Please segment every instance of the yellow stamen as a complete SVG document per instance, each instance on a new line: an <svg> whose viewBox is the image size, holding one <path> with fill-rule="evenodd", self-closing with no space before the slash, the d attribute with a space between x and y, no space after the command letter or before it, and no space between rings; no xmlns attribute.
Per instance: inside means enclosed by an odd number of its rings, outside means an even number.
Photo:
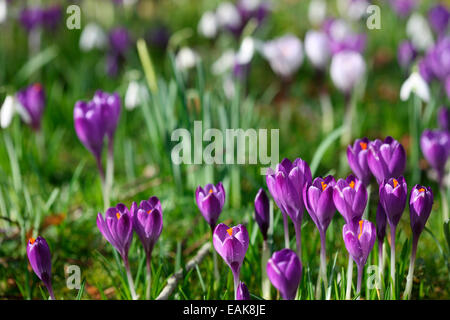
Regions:
<svg viewBox="0 0 450 320"><path fill-rule="evenodd" d="M367 148L367 143L363 142L361 142L359 143L361 148L364 150L368 149Z"/></svg>
<svg viewBox="0 0 450 320"><path fill-rule="evenodd" d="M228 228L230 229L227 229L228 234L231 236L232 236L233 229L232 228Z"/></svg>
<svg viewBox="0 0 450 320"><path fill-rule="evenodd" d="M398 185L398 181L395 179L393 179L394 187L394 188Z"/></svg>
<svg viewBox="0 0 450 320"><path fill-rule="evenodd" d="M29 240L31 244L35 244L34 243L36 239L32 237L29 239Z"/></svg>
<svg viewBox="0 0 450 320"><path fill-rule="evenodd" d="M116 215L117 219L120 219L121 216L119 212L117 212Z"/></svg>
<svg viewBox="0 0 450 320"><path fill-rule="evenodd" d="M213 190L211 189L210 188L209 193L213 193Z"/></svg>
<svg viewBox="0 0 450 320"><path fill-rule="evenodd" d="M349 185L350 187L354 189L355 185L355 182L353 181L351 181Z"/></svg>
<svg viewBox="0 0 450 320"><path fill-rule="evenodd" d="M359 222L360 232L358 236L358 241L362 235L363 221L364 220L360 220Z"/></svg>
<svg viewBox="0 0 450 320"><path fill-rule="evenodd" d="M424 188L421 188L417 191L422 192L426 191L425 190Z"/></svg>
<svg viewBox="0 0 450 320"><path fill-rule="evenodd" d="M323 191L326 189L327 185L328 184L325 184L322 180L321 184L322 188L322 192Z"/></svg>

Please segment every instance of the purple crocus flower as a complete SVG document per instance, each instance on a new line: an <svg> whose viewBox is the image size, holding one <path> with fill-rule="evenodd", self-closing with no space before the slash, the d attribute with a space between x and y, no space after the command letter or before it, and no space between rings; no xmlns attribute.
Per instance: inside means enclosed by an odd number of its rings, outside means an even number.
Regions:
<svg viewBox="0 0 450 320"><path fill-rule="evenodd" d="M401 17L407 17L416 6L417 4L417 0L390 0L390 2L391 6L396 13Z"/></svg>
<svg viewBox="0 0 450 320"><path fill-rule="evenodd" d="M33 270L38 277L43 282L47 289L49 293L52 300L55 300L51 280L51 253L48 245L46 241L43 237L39 236L36 239L30 238L27 244L27 255L31 266Z"/></svg>
<svg viewBox="0 0 450 320"><path fill-rule="evenodd" d="M163 221L162 208L159 200L155 195L146 200L142 201L138 207L135 201L130 208L133 224L133 228L143 245L146 253L148 257L151 256L152 250L162 231L163 225Z"/></svg>
<svg viewBox="0 0 450 320"><path fill-rule="evenodd" d="M270 207L269 200L266 193L263 188L260 188L255 198L254 204L255 206L255 219L259 227L265 241L267 238L267 232L269 227L270 219Z"/></svg>
<svg viewBox="0 0 450 320"><path fill-rule="evenodd" d="M61 23L62 17L62 7L59 5L54 5L47 8L42 11L42 22L43 26L49 30L53 30Z"/></svg>
<svg viewBox="0 0 450 320"><path fill-rule="evenodd" d="M330 49L333 55L343 51L353 51L362 54L366 48L367 36L364 34L359 34L354 32L351 27L344 19L339 19L329 18L323 26L323 30L324 30L328 37Z"/></svg>
<svg viewBox="0 0 450 320"><path fill-rule="evenodd" d="M450 17L450 13L447 8L443 5L441 4L437 4L429 10L428 15L429 21L431 26L438 35L441 35L446 33Z"/></svg>
<svg viewBox="0 0 450 320"><path fill-rule="evenodd" d="M239 0L236 6L241 16L242 20L246 23L251 19L255 19L259 26L270 12L270 2L263 0Z"/></svg>
<svg viewBox="0 0 450 320"><path fill-rule="evenodd" d="M307 162L298 157L293 163L289 159L285 158L277 166L275 172L270 169L267 172L266 180L268 188L280 209L290 217L294 224L297 241L297 252L300 257L301 255L301 224L305 207L303 200L303 190L306 185L312 183L312 178L311 171Z"/></svg>
<svg viewBox="0 0 450 320"><path fill-rule="evenodd" d="M430 48L425 56L426 62L435 77L441 81L444 82L450 74L450 59L447 58L450 54L450 36L446 36L439 39L435 46Z"/></svg>
<svg viewBox="0 0 450 320"><path fill-rule="evenodd" d="M124 204L120 203L115 206L110 208L106 211L104 219L102 214L98 212L97 223L98 228L107 241L119 252L124 262L131 294L134 301L137 297L134 287L133 279L131 275L130 267L128 257L128 253L133 237L133 219L127 207Z"/></svg>
<svg viewBox="0 0 450 320"><path fill-rule="evenodd" d="M121 102L120 97L117 92L112 94L99 90L97 90L92 100L97 107L101 109L101 115L103 119L105 126L106 134L111 141L114 137L114 136L120 115L121 109Z"/></svg>
<svg viewBox="0 0 450 320"><path fill-rule="evenodd" d="M240 270L249 244L249 237L248 232L245 226L241 224L233 227L229 227L221 222L215 229L213 235L213 244L215 249L224 260L230 268L233 274L235 290L235 299L237 299L237 295L239 283Z"/></svg>
<svg viewBox="0 0 450 320"><path fill-rule="evenodd" d="M438 175L438 181L441 185L445 174L445 166L448 159L450 155L450 134L448 131L438 130L433 130L425 129L421 136L420 143L423 155L437 173Z"/></svg>
<svg viewBox="0 0 450 320"><path fill-rule="evenodd" d="M19 19L23 27L29 32L36 28L40 26L42 22L43 11L41 8L37 7L28 7L30 8L25 8L21 10L19 17Z"/></svg>
<svg viewBox="0 0 450 320"><path fill-rule="evenodd" d="M368 164L367 159L368 149L367 149L370 142L369 138L363 137L365 138L355 140L353 146L349 145L347 148L347 157L350 168L357 177L357 178L363 182L365 186L368 186L370 182L371 174Z"/></svg>
<svg viewBox="0 0 450 320"><path fill-rule="evenodd" d="M345 179L339 179L336 184L333 191L333 200L336 208L344 218L346 222L349 226L356 226L360 221L366 207L368 198L367 190L363 183L352 175L350 175Z"/></svg>
<svg viewBox="0 0 450 320"><path fill-rule="evenodd" d="M131 38L129 34L127 29L122 27L118 27L113 29L112 29L109 34L109 41L111 49L111 50L117 54L121 55L125 55L125 54L131 43Z"/></svg>
<svg viewBox="0 0 450 320"><path fill-rule="evenodd" d="M412 248L409 270L407 278L407 283L403 297L409 299L411 294L414 270L418 241L421 234L430 215L432 208L434 199L432 189L429 187L422 186L417 184L413 188L410 193L409 207L410 209L410 223L413 235Z"/></svg>
<svg viewBox="0 0 450 320"><path fill-rule="evenodd" d="M397 226L405 208L406 204L408 190L407 188L407 184L403 176L397 178L385 179L379 187L379 192L380 202L382 205L388 221L391 227L391 230Z"/></svg>
<svg viewBox="0 0 450 320"><path fill-rule="evenodd" d="M318 176L312 183L305 186L303 193L304 202L306 209L319 230L320 233L324 235L335 213L336 209L333 200L333 191L336 183L333 176L330 175L324 178Z"/></svg>
<svg viewBox="0 0 450 320"><path fill-rule="evenodd" d="M250 294L247 287L244 282L241 281L238 286L236 300L250 300Z"/></svg>
<svg viewBox="0 0 450 320"><path fill-rule="evenodd" d="M379 184L385 179L402 176L406 163L406 154L402 145L396 140L389 136L383 141L377 139L369 143L369 151L367 157L369 168Z"/></svg>
<svg viewBox="0 0 450 320"><path fill-rule="evenodd" d="M365 220L360 220L357 228L356 229L352 226L345 224L343 228L343 236L345 245L347 250L357 265L358 272L357 293L358 295L361 290L361 286L363 271L365 265L369 255L374 245L376 237L376 230L374 225L372 222Z"/></svg>
<svg viewBox="0 0 450 320"><path fill-rule="evenodd" d="M438 119L437 119L439 126L442 130L450 131L450 109L444 106L442 106L438 111Z"/></svg>
<svg viewBox="0 0 450 320"><path fill-rule="evenodd" d="M196 202L199 209L203 216L210 226L212 233L216 226L217 221L222 211L225 200L225 191L222 182L220 182L215 186L212 184L208 184L203 188L200 186L197 187L196 192Z"/></svg>
<svg viewBox="0 0 450 320"><path fill-rule="evenodd" d="M147 31L145 38L148 43L150 47L157 48L161 50L166 50L171 34L170 30L164 25L158 25L154 27L153 27Z"/></svg>
<svg viewBox="0 0 450 320"><path fill-rule="evenodd" d="M286 300L291 300L295 299L296 293L301 280L302 270L302 264L295 252L286 248L274 253L268 261L266 269L268 277L275 288L280 292L283 299Z"/></svg>
<svg viewBox="0 0 450 320"><path fill-rule="evenodd" d="M402 68L408 68L414 61L417 56L417 52L411 41L405 40L400 43L398 47L397 56L399 64Z"/></svg>
<svg viewBox="0 0 450 320"><path fill-rule="evenodd" d="M418 66L419 72L422 78L428 83L429 83L433 80L434 76L433 72L428 61L429 60L426 55L425 57L422 57L418 62Z"/></svg>
<svg viewBox="0 0 450 320"><path fill-rule="evenodd" d="M104 219L102 214L98 212L97 223L98 228L107 241L118 251L124 260L128 260L128 253L131 243L133 235L133 226L132 217L127 207L120 202L116 207L112 207L107 210Z"/></svg>
<svg viewBox="0 0 450 320"><path fill-rule="evenodd" d="M45 109L45 101L46 99L44 89L41 84L38 83L31 85L21 91L17 92L16 96L20 104L23 106L29 117L29 123L32 129L36 131L39 131L41 127L41 121L44 109Z"/></svg>

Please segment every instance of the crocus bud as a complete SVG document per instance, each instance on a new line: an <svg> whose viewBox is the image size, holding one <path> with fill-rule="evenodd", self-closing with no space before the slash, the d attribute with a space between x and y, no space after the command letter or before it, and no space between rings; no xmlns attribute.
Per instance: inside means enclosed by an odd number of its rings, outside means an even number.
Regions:
<svg viewBox="0 0 450 320"><path fill-rule="evenodd" d="M254 204L255 206L255 219L259 227L264 239L267 239L267 232L269 227L270 219L270 207L269 200L266 193L264 189L260 188L255 198Z"/></svg>
<svg viewBox="0 0 450 320"><path fill-rule="evenodd" d="M322 70L326 67L331 55L328 39L326 33L319 31L311 30L306 33L305 38L305 52L308 58L311 62L314 67Z"/></svg>
<svg viewBox="0 0 450 320"><path fill-rule="evenodd" d="M417 0L390 0L390 2L391 6L396 13L401 17L407 17L411 12L417 5Z"/></svg>
<svg viewBox="0 0 450 320"><path fill-rule="evenodd" d="M428 11L428 14L429 22L431 26L438 35L441 35L446 33L450 17L450 13L445 6L441 4L437 4Z"/></svg>
<svg viewBox="0 0 450 320"><path fill-rule="evenodd" d="M288 34L265 43L262 48L262 54L268 61L273 71L280 77L286 79L290 78L300 67L303 62L303 46L301 40L292 34Z"/></svg>
<svg viewBox="0 0 450 320"><path fill-rule="evenodd" d="M450 131L450 109L444 106L443 106L439 108L438 113L438 121L439 127L443 130Z"/></svg>
<svg viewBox="0 0 450 320"><path fill-rule="evenodd" d="M386 214L384 210L383 206L380 201L377 206L376 219L376 223L377 237L379 242L382 243L384 240L386 232Z"/></svg>
<svg viewBox="0 0 450 320"><path fill-rule="evenodd" d="M97 224L98 228L107 241L118 251L124 260L127 260L129 248L130 247L133 235L133 227L132 218L127 207L124 204L120 203L115 207L110 208L106 211L104 219L101 213L98 213L97 220Z"/></svg>
<svg viewBox="0 0 450 320"><path fill-rule="evenodd" d="M286 248L274 253L267 263L267 274L269 279L273 285L281 294L281 295L284 300L292 300L295 298L298 287L301 280L302 270L302 265L300 260L295 252Z"/></svg>
<svg viewBox="0 0 450 320"><path fill-rule="evenodd" d="M153 196L146 200L141 202L139 206L134 201L130 210L131 212L133 227L144 247L145 252L149 255L151 255L152 250L162 231L163 225L163 220L161 204L158 198Z"/></svg>
<svg viewBox="0 0 450 320"><path fill-rule="evenodd" d="M371 173L367 163L368 146L370 142L368 138L364 137L365 138L355 140L353 146L349 145L347 148L347 157L350 168L359 180L361 180L366 186L370 183Z"/></svg>
<svg viewBox="0 0 450 320"><path fill-rule="evenodd" d="M238 287L237 292L236 300L250 300L250 294L247 287L244 282L240 282Z"/></svg>
<svg viewBox="0 0 450 320"><path fill-rule="evenodd" d="M388 221L391 227L396 227L402 215L406 205L408 191L406 182L403 176L398 178L394 178L386 179L380 184L379 188L379 192L380 202L382 205Z"/></svg>
<svg viewBox="0 0 450 320"><path fill-rule="evenodd" d="M122 27L118 27L113 29L112 29L109 34L109 43L112 51L117 54L120 55L124 55L129 47L131 43L131 39L127 29Z"/></svg>
<svg viewBox="0 0 450 320"><path fill-rule="evenodd" d="M432 130L426 129L421 136L420 143L423 155L426 159L438 174L438 180L441 184L443 178L445 174L445 168L447 160L450 155L450 134L448 131L436 130Z"/></svg>
<svg viewBox="0 0 450 320"><path fill-rule="evenodd" d="M374 245L376 237L376 230L374 225L372 222L365 220L360 220L355 228L346 224L344 225L343 230L343 236L345 245L347 250L355 262L359 267L363 267L366 263L368 257Z"/></svg>
<svg viewBox="0 0 450 320"><path fill-rule="evenodd" d="M414 236L417 237L421 234L430 215L432 209L433 203L433 193L431 187L425 187L417 184L413 188L410 193L410 199L409 203L410 211L410 222L412 231Z"/></svg>
<svg viewBox="0 0 450 320"><path fill-rule="evenodd" d="M45 106L45 93L43 88L41 84L36 83L20 91L15 95L18 101L27 113L29 115L30 123L31 128L36 131L40 130L41 124L41 120L42 116Z"/></svg>
<svg viewBox="0 0 450 320"><path fill-rule="evenodd" d="M233 227L229 227L221 222L215 229L213 235L213 244L215 249L231 269L234 275L239 274L249 243L249 237L248 232L245 226L241 224Z"/></svg>
<svg viewBox="0 0 450 320"><path fill-rule="evenodd" d="M336 208L343 217L349 226L354 226L358 224L363 214L367 204L368 196L366 188L363 183L352 175L350 175L345 179L339 179L336 184L333 191L333 200Z"/></svg>
<svg viewBox="0 0 450 320"><path fill-rule="evenodd" d="M311 171L307 162L298 157L293 163L289 159L285 158L282 162L277 165L275 172L270 169L267 172L266 181L270 192L279 206L281 205L280 209L285 211L295 224L302 221L304 208L303 197L303 189L307 184L311 184L312 180Z"/></svg>
<svg viewBox="0 0 450 320"><path fill-rule="evenodd" d="M365 74L366 66L365 62L363 58L359 52L345 50L340 52L333 56L330 69L331 78L336 87L341 91L348 94L352 91L356 84L360 82Z"/></svg>
<svg viewBox="0 0 450 320"><path fill-rule="evenodd" d="M413 45L410 41L406 40L402 42L401 42L398 47L397 56L399 64L402 68L408 68L412 63L415 59L417 55L417 52Z"/></svg>
<svg viewBox="0 0 450 320"><path fill-rule="evenodd" d="M43 9L42 9L38 7L30 7L28 8L23 8L20 12L19 16L19 20L22 25L26 30L28 32L29 32L41 26L42 25L43 13Z"/></svg>
<svg viewBox="0 0 450 320"><path fill-rule="evenodd" d="M319 230L319 231L325 233L335 213L336 209L333 200L333 192L335 184L335 180L333 176L330 175L324 178L318 176L312 183L305 186L303 193L303 197L306 209Z"/></svg>
<svg viewBox="0 0 450 320"><path fill-rule="evenodd" d="M406 163L406 154L402 145L396 140L389 136L382 142L381 140L377 139L369 143L369 151L367 157L369 168L379 184L381 184L383 180L403 175Z"/></svg>
<svg viewBox="0 0 450 320"><path fill-rule="evenodd" d="M49 247L46 241L43 237L39 236L36 239L30 238L27 244L27 255L32 268L35 273L38 277L44 284L47 288L49 292L52 299L54 298L51 281L51 255Z"/></svg>
<svg viewBox="0 0 450 320"><path fill-rule="evenodd" d="M446 37L439 38L436 44L427 51L425 58L434 76L440 80L440 81L444 82L448 76L450 72L450 62L447 58L450 53L450 36L444 36Z"/></svg>
<svg viewBox="0 0 450 320"><path fill-rule="evenodd" d="M197 205L199 209L203 216L210 226L213 231L215 227L220 214L221 214L225 200L225 191L221 182L220 182L215 186L212 184L208 184L203 188L200 186L197 187L196 192L196 199Z"/></svg>

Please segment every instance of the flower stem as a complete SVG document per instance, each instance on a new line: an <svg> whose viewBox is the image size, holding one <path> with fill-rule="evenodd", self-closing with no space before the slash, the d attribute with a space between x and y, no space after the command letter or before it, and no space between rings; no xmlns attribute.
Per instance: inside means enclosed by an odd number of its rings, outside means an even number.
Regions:
<svg viewBox="0 0 450 320"><path fill-rule="evenodd" d="M383 299L384 295L383 294L384 285L383 284L384 262L383 257L383 241L378 240L378 281L380 288L380 299Z"/></svg>
<svg viewBox="0 0 450 320"><path fill-rule="evenodd" d="M365 266L357 264L357 274L358 272L357 279L357 287L356 294L358 295L360 295L361 290L362 279L363 277L363 271L364 267ZM360 297L360 296L358 298L359 301Z"/></svg>
<svg viewBox="0 0 450 320"><path fill-rule="evenodd" d="M217 284L220 277L218 269L217 258L217 253L215 249L212 250L213 256L214 275L214 282ZM211 225L211 233L212 237L211 238L212 244L212 248L214 248L213 238L214 236L214 232L215 226Z"/></svg>
<svg viewBox="0 0 450 320"><path fill-rule="evenodd" d="M111 137L108 142L108 146L107 163L106 170L105 191L105 196L107 203L108 208L109 206L110 198L110 194L113 183L114 177L114 149L113 140Z"/></svg>
<svg viewBox="0 0 450 320"><path fill-rule="evenodd" d="M297 254L300 261L304 261L302 259L301 239L301 221L299 222L295 222L294 225L296 238Z"/></svg>
<svg viewBox="0 0 450 320"><path fill-rule="evenodd" d="M53 284L49 283L44 285L46 286L46 287L48 291L50 296L50 300L56 300L54 294L53 290L52 285Z"/></svg>
<svg viewBox="0 0 450 320"><path fill-rule="evenodd" d="M368 194L367 200L367 204L364 211L362 219L367 220L368 220L369 210L370 199L371 193L371 187L370 183L367 187L367 196Z"/></svg>
<svg viewBox="0 0 450 320"><path fill-rule="evenodd" d="M321 285L321 281L323 281L325 289L325 293L326 292L328 284L327 278L326 261L326 234L324 231L320 231L321 246L320 261L320 270L317 283L316 292L316 298L317 300L321 298L321 291L322 287Z"/></svg>
<svg viewBox="0 0 450 320"><path fill-rule="evenodd" d="M263 298L267 300L271 300L271 284L268 278L266 270L267 263L270 257L270 250L266 238L263 243L262 252L261 264L262 284L262 290Z"/></svg>
<svg viewBox="0 0 450 320"><path fill-rule="evenodd" d="M290 248L289 232L288 219L287 214L282 210L283 221L284 229L285 249L286 248Z"/></svg>
<svg viewBox="0 0 450 320"><path fill-rule="evenodd" d="M440 186L441 199L442 203L443 223L447 222L449 219L449 206L447 197L446 192L442 184Z"/></svg>
<svg viewBox="0 0 450 320"><path fill-rule="evenodd" d="M128 259L128 257L124 257L123 259L127 276L128 283L131 295L133 300L137 300L137 295L135 291L135 289L134 282L132 277Z"/></svg>
<svg viewBox="0 0 450 320"><path fill-rule="evenodd" d="M149 300L150 300L151 287L151 252L147 254L146 259L146 272L147 270L146 279L147 283L146 292L146 299Z"/></svg>
<svg viewBox="0 0 450 320"><path fill-rule="evenodd" d="M391 299L393 299L395 292L395 275L396 271L395 258L395 243L396 231L396 227L391 225L390 229L391 233L391 262L390 272L391 274L391 282L392 280L391 287Z"/></svg>
<svg viewBox="0 0 450 320"><path fill-rule="evenodd" d="M346 300L350 300L351 296L352 281L353 271L353 261L350 255L349 256L348 266L347 273L347 279L346 296Z"/></svg>
<svg viewBox="0 0 450 320"><path fill-rule="evenodd" d="M239 281L240 273L240 269L236 270L238 271L233 271L234 285L234 292L235 300L237 300L237 292L240 280Z"/></svg>
<svg viewBox="0 0 450 320"><path fill-rule="evenodd" d="M420 169L418 164L419 160L419 140L418 133L419 135L418 121L420 110L421 105L421 101L419 97L415 95L410 107L409 121L410 131L410 136L411 156L410 154L411 159L410 164L411 162L412 176L412 185L417 184L420 178Z"/></svg>
<svg viewBox="0 0 450 320"><path fill-rule="evenodd" d="M407 281L405 290L403 295L403 299L408 300L410 299L412 289L414 272L415 263L417 248L419 236L417 236L413 235L412 251L411 253L409 269L407 277Z"/></svg>

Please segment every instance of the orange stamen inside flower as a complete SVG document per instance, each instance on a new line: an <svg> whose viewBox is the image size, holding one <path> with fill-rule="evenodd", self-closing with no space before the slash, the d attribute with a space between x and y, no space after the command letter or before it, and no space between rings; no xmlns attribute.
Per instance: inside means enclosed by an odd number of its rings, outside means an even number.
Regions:
<svg viewBox="0 0 450 320"><path fill-rule="evenodd" d="M41 90L42 89L42 85L39 83L37 83L33 85L32 88L37 91Z"/></svg>
<svg viewBox="0 0 450 320"><path fill-rule="evenodd" d="M322 192L323 191L326 189L327 185L328 184L325 184L322 180L321 184L322 188Z"/></svg>
<svg viewBox="0 0 450 320"><path fill-rule="evenodd" d="M422 192L426 191L425 190L424 188L421 188L417 191Z"/></svg>
<svg viewBox="0 0 450 320"><path fill-rule="evenodd" d="M364 150L368 149L367 148L367 143L363 142L361 142L359 143L361 148Z"/></svg>
<svg viewBox="0 0 450 320"><path fill-rule="evenodd" d="M227 229L228 234L231 236L232 236L233 229L232 228L228 228L230 229Z"/></svg>
<svg viewBox="0 0 450 320"><path fill-rule="evenodd" d="M364 220L360 220L359 222L360 232L358 236L358 241L362 235L363 221Z"/></svg>
<svg viewBox="0 0 450 320"><path fill-rule="evenodd" d="M147 211L147 214L149 214L154 210L152 209L151 209Z"/></svg>
<svg viewBox="0 0 450 320"><path fill-rule="evenodd" d="M213 193L213 190L211 189L210 188L209 193Z"/></svg>
<svg viewBox="0 0 450 320"><path fill-rule="evenodd" d="M34 243L36 239L32 237L29 239L29 240L31 244L35 244Z"/></svg>
<svg viewBox="0 0 450 320"><path fill-rule="evenodd" d="M349 185L350 187L354 189L355 185L355 182L353 181L351 181Z"/></svg>
<svg viewBox="0 0 450 320"><path fill-rule="evenodd" d="M121 216L119 212L117 212L116 215L117 219L120 219Z"/></svg>
<svg viewBox="0 0 450 320"><path fill-rule="evenodd" d="M394 187L394 188L398 185L398 181L395 179L393 179Z"/></svg>

